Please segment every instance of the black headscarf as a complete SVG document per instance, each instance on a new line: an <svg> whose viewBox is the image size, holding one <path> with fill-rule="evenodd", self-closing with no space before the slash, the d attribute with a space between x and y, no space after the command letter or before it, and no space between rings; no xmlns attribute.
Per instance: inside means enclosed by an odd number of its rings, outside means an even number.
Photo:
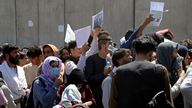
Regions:
<svg viewBox="0 0 192 108"><path fill-rule="evenodd" d="M87 82L83 72L79 69L73 69L71 73L68 77L67 83L70 84L75 84L86 83Z"/></svg>

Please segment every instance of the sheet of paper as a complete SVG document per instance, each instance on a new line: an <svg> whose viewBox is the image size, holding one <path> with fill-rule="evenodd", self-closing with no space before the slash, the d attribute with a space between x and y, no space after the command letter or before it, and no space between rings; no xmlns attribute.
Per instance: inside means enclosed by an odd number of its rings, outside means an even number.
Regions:
<svg viewBox="0 0 192 108"><path fill-rule="evenodd" d="M125 41L125 37L122 37L120 40L120 44L122 45L126 40Z"/></svg>
<svg viewBox="0 0 192 108"><path fill-rule="evenodd" d="M74 32L76 37L77 47L80 48L87 42L91 32L91 26L87 26L87 27L82 28L75 31Z"/></svg>
<svg viewBox="0 0 192 108"><path fill-rule="evenodd" d="M63 34L64 30L64 25L58 25L58 32L62 32Z"/></svg>
<svg viewBox="0 0 192 108"><path fill-rule="evenodd" d="M74 41L75 39L75 34L71 28L69 24L67 24L67 26L65 38L65 42L68 43L71 41Z"/></svg>
<svg viewBox="0 0 192 108"><path fill-rule="evenodd" d="M153 21L151 23L152 26L159 26L162 20L163 16L164 6L164 2L151 2L150 9L150 13L152 16L153 17Z"/></svg>
<svg viewBox="0 0 192 108"><path fill-rule="evenodd" d="M151 7L150 8L151 10L162 11L163 13L164 9L164 2L151 2Z"/></svg>
<svg viewBox="0 0 192 108"><path fill-rule="evenodd" d="M33 27L33 21L32 20L28 20L28 27Z"/></svg>
<svg viewBox="0 0 192 108"><path fill-rule="evenodd" d="M102 11L101 11L95 15L93 16L92 17L92 30L97 26L103 27L101 26L103 26L104 18L103 8Z"/></svg>

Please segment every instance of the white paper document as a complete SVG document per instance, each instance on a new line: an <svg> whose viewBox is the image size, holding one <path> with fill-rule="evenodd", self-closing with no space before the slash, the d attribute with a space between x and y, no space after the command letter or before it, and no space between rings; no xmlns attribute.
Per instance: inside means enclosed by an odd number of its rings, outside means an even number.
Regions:
<svg viewBox="0 0 192 108"><path fill-rule="evenodd" d="M65 38L65 42L68 43L71 41L74 41L75 39L75 34L71 28L69 24L67 24L67 26Z"/></svg>
<svg viewBox="0 0 192 108"><path fill-rule="evenodd" d="M28 27L33 27L33 21L32 20L28 20Z"/></svg>
<svg viewBox="0 0 192 108"><path fill-rule="evenodd" d="M122 37L120 40L120 44L122 45L126 40L125 41L125 37Z"/></svg>
<svg viewBox="0 0 192 108"><path fill-rule="evenodd" d="M101 11L95 15L93 16L92 17L92 30L97 26L103 27L101 26L103 26L104 18L104 14L103 16L104 12L103 14L103 8L102 11Z"/></svg>
<svg viewBox="0 0 192 108"><path fill-rule="evenodd" d="M76 37L77 47L80 48L87 42L91 32L91 26L87 26L87 27L82 28L75 31L74 32Z"/></svg>
<svg viewBox="0 0 192 108"><path fill-rule="evenodd" d="M64 25L58 25L58 32L62 32L63 34L64 30Z"/></svg>
<svg viewBox="0 0 192 108"><path fill-rule="evenodd" d="M152 26L159 26L161 22L163 17L164 7L164 2L151 2L150 9L150 15L152 15L153 19L151 23Z"/></svg>

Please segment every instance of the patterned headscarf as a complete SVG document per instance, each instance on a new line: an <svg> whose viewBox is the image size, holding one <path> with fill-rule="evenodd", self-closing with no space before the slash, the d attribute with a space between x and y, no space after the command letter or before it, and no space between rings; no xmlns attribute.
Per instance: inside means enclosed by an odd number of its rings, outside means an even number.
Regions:
<svg viewBox="0 0 192 108"><path fill-rule="evenodd" d="M48 56L50 57L47 57L44 61L42 65L42 72L41 77L44 77L42 78L52 83L54 82L50 79L54 77L53 73L53 69L51 65L50 64L51 61L55 61L58 62L58 67L61 72L62 61L57 57L53 56Z"/></svg>

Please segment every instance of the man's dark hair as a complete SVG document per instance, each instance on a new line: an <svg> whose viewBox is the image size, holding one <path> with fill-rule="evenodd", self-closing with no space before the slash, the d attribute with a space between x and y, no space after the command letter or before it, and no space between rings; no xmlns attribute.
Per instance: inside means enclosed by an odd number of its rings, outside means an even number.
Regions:
<svg viewBox="0 0 192 108"><path fill-rule="evenodd" d="M64 46L59 52L59 55L62 55L62 51L65 49L69 52L70 52L68 48L68 46Z"/></svg>
<svg viewBox="0 0 192 108"><path fill-rule="evenodd" d="M189 57L190 56L191 59L192 57L192 49L189 49L188 52Z"/></svg>
<svg viewBox="0 0 192 108"><path fill-rule="evenodd" d="M12 44L7 43L3 45L3 55L5 58L5 54L9 54L11 52L15 50L19 50L19 49L16 45L12 45Z"/></svg>
<svg viewBox="0 0 192 108"><path fill-rule="evenodd" d="M133 32L132 30L128 30L125 35L125 40L128 40L129 38Z"/></svg>
<svg viewBox="0 0 192 108"><path fill-rule="evenodd" d="M158 34L154 33L150 33L150 34L145 35L147 36L151 36L156 43L156 48L160 43L164 42L164 38Z"/></svg>
<svg viewBox="0 0 192 108"><path fill-rule="evenodd" d="M181 40L180 43L180 44L185 46L189 49L192 49L192 40L190 39L183 39L185 40Z"/></svg>
<svg viewBox="0 0 192 108"><path fill-rule="evenodd" d="M113 65L117 67L119 66L118 60L124 57L126 53L126 50L124 49L120 49L118 50L113 53L112 60Z"/></svg>
<svg viewBox="0 0 192 108"><path fill-rule="evenodd" d="M27 53L27 56L32 58L36 57L40 57L38 56L42 55L42 53L41 48L37 47L30 47Z"/></svg>
<svg viewBox="0 0 192 108"><path fill-rule="evenodd" d="M70 41L68 44L68 49L70 54L72 52L70 50L75 48L77 45L76 41Z"/></svg>
<svg viewBox="0 0 192 108"><path fill-rule="evenodd" d="M146 54L151 51L156 51L156 47L155 46L156 44L152 37L148 36L142 36L140 37L134 41L132 45L135 50L136 53L139 53Z"/></svg>
<svg viewBox="0 0 192 108"><path fill-rule="evenodd" d="M43 50L48 47L52 49L51 50L53 49L47 44L45 46L44 44L42 48ZM43 53L44 53L44 52L43 51Z"/></svg>
<svg viewBox="0 0 192 108"><path fill-rule="evenodd" d="M19 51L19 59L24 59L27 55L25 52L21 51Z"/></svg>
<svg viewBox="0 0 192 108"><path fill-rule="evenodd" d="M98 47L100 51L102 45L107 43L107 42L112 40L110 36L106 34L103 34L99 36L98 43Z"/></svg>

